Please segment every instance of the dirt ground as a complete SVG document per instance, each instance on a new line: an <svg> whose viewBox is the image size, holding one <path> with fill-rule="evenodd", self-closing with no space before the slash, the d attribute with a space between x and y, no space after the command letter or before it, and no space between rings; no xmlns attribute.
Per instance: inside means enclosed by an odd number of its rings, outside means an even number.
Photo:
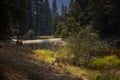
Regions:
<svg viewBox="0 0 120 80"><path fill-rule="evenodd" d="M84 79L77 78L66 73L62 68L58 66L54 66L49 63L41 63L44 62L40 59L39 59L37 55L33 53L31 49L27 49L20 46L17 46L12 44L0 42L0 80L82 80Z"/></svg>

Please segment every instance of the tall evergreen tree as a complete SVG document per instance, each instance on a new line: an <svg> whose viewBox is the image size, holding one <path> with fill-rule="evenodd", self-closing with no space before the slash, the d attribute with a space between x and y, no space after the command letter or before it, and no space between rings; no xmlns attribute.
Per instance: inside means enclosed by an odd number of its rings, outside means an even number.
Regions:
<svg viewBox="0 0 120 80"><path fill-rule="evenodd" d="M37 31L38 35L47 35L51 33L51 22L52 24L51 20L52 22L51 17L51 13L49 4L48 0L40 0L41 3L37 6L39 6L38 11L38 18L37 16L38 20L38 30Z"/></svg>
<svg viewBox="0 0 120 80"><path fill-rule="evenodd" d="M61 10L62 8L61 12L62 10L62 15L64 15L64 10L65 12L64 8L64 4L62 4L62 6Z"/></svg>
<svg viewBox="0 0 120 80"><path fill-rule="evenodd" d="M69 7L70 9L74 0L70 0Z"/></svg>
<svg viewBox="0 0 120 80"><path fill-rule="evenodd" d="M72 1L69 12L70 16L74 17L77 22L79 22L80 18L81 10L80 6L76 0L72 0Z"/></svg>
<svg viewBox="0 0 120 80"><path fill-rule="evenodd" d="M64 15L64 13L68 11L67 5L62 4L62 9L61 7L62 11L61 9L62 12L62 15Z"/></svg>
<svg viewBox="0 0 120 80"><path fill-rule="evenodd" d="M57 16L58 14L57 6L56 1L57 0L53 0L52 7L53 16Z"/></svg>
<svg viewBox="0 0 120 80"><path fill-rule="evenodd" d="M101 0L96 0L98 1L94 0L91 0L92 2L91 1L92 5L92 25L95 30L99 30L101 32L104 27L105 27L106 23L106 15L104 11L104 5L103 5Z"/></svg>
<svg viewBox="0 0 120 80"><path fill-rule="evenodd" d="M28 21L29 26L28 24L29 27L28 30L29 32L29 29L34 29L32 30L36 33L36 37L38 35L46 35L51 33L51 25L52 21L51 23L52 19L51 21L51 15L50 6L48 0L31 0L31 2L29 2L29 8Z"/></svg>
<svg viewBox="0 0 120 80"><path fill-rule="evenodd" d="M33 6L33 0L29 0L28 5L28 15L27 26L27 30L35 28L33 26L33 9L32 11L33 7L36 7L34 6L35 4Z"/></svg>
<svg viewBox="0 0 120 80"><path fill-rule="evenodd" d="M46 11L45 2L41 0L40 2L42 3L37 6L39 6L38 9L38 32L37 30L38 35L44 35L45 33L45 25L46 15Z"/></svg>
<svg viewBox="0 0 120 80"><path fill-rule="evenodd" d="M69 11L68 10L68 8L66 4L64 7L65 12Z"/></svg>
<svg viewBox="0 0 120 80"><path fill-rule="evenodd" d="M48 0L45 0L45 5L46 9L45 13L46 11L46 15L45 18L46 16L45 27L46 28L45 33L46 35L51 34L51 28L52 20L52 16L49 3Z"/></svg>

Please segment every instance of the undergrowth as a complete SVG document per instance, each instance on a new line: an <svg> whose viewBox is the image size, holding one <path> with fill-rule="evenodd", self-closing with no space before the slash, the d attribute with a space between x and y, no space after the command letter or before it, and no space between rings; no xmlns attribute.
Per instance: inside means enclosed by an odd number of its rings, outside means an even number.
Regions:
<svg viewBox="0 0 120 80"><path fill-rule="evenodd" d="M88 70L84 68L71 65L67 65L67 70L65 70L65 73L74 77L83 78L89 78L89 80L96 80L97 75L98 77L99 72L91 70ZM48 50L42 50L38 49L40 50L34 50L34 51L37 55L42 57L43 58L45 62L52 63L52 60L53 62L56 58L56 57L60 56L65 57L68 55L66 54L65 54L61 51L55 52ZM75 56L71 54L71 57Z"/></svg>

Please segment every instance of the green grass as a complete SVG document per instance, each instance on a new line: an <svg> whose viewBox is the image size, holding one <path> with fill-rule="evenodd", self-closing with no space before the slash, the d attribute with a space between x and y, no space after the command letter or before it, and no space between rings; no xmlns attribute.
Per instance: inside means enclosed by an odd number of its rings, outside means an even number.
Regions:
<svg viewBox="0 0 120 80"><path fill-rule="evenodd" d="M89 70L85 68L74 66L70 66L69 64L67 71L65 72L75 77L81 78L87 80L96 80L96 77L100 75L101 74L97 71L93 70Z"/></svg>
<svg viewBox="0 0 120 80"><path fill-rule="evenodd" d="M99 76L102 76L104 73L101 74L99 71L95 70L88 69L80 66L80 67L75 66L70 64L68 64L67 69L66 71L65 69L65 73L74 77L81 78L85 80L100 80L96 78ZM53 61L57 58L55 57L62 56L60 57L65 57L68 55L64 53L66 51L62 50L54 52L49 50L36 50L34 51L38 56L42 56L41 57L44 61L48 63L52 63L52 61ZM112 80L116 80L118 79L114 79Z"/></svg>
<svg viewBox="0 0 120 80"><path fill-rule="evenodd" d="M34 50L34 54L35 52L38 56L42 57L40 58L42 59L46 62L50 63L54 60L56 56L55 53L49 50Z"/></svg>
<svg viewBox="0 0 120 80"><path fill-rule="evenodd" d="M81 78L87 78L87 80L96 80L96 78L99 74L99 72L91 70L87 70L87 69L75 66L69 65L67 67L67 71L66 69L65 73L74 77ZM63 55L58 52L58 54L49 50L35 50L34 52L39 56L43 56L41 58L45 60L43 61L50 63L55 60L55 59L58 55L59 56ZM64 55L65 57L65 54Z"/></svg>

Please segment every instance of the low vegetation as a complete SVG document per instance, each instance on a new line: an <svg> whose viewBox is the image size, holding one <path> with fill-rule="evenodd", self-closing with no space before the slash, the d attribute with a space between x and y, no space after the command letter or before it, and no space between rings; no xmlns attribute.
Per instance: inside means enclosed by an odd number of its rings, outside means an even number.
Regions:
<svg viewBox="0 0 120 80"><path fill-rule="evenodd" d="M114 55L112 56L107 56L103 58L98 58L94 60L92 60L91 65L88 66L93 68L89 69L82 67L82 65L78 67L76 65L70 64L67 66L67 70L64 72L66 73L73 76L80 78L85 78L83 79L87 78L89 80L103 80L101 79L105 80L109 79L110 80L118 80L119 78L116 73L118 72L115 72L120 70L119 68L120 64L120 59L119 59ZM52 63L53 59L54 61L57 56L62 56L61 55L61 54L59 55L59 53L52 52L47 50L35 50L35 53L40 55L41 56L45 56L45 58L44 58L46 62L48 62ZM64 56L61 57L65 57L65 53Z"/></svg>
<svg viewBox="0 0 120 80"><path fill-rule="evenodd" d="M95 79L98 75L100 73L94 70L88 70L84 68L75 66L76 65L68 64L67 65L67 70L65 70L65 73L70 75L81 79L82 78L83 79L90 80L88 79L92 80L96 80ZM57 54L57 52L52 52L48 50L35 50L34 52L41 57L42 55L44 57L44 61L47 62L52 63L52 60L53 62L56 58L56 57L60 56L66 58L67 54L66 55L64 54L65 55L60 54L59 50ZM96 75L94 76L94 78L92 74ZM73 58L72 56L71 59ZM92 75L89 75L90 74Z"/></svg>
<svg viewBox="0 0 120 80"><path fill-rule="evenodd" d="M107 79L112 80L119 80L120 77L118 76L117 72L119 72L120 70L120 59L116 58L118 57L114 55L110 56L106 56L102 58L94 60L92 63L92 65L93 65L95 69L99 70L102 74L101 76L97 77L97 80L109 80Z"/></svg>
<svg viewBox="0 0 120 80"><path fill-rule="evenodd" d="M36 53L36 54L30 49L24 48L20 46L17 46L12 44L1 42L0 43L0 76L1 80L55 80L57 79L62 80L66 79L67 80L78 80L78 78L64 73L61 68L52 66L51 64L52 58L56 59L55 58L52 54L54 54L50 52L52 51L46 50L37 51L41 53ZM45 57L44 62L43 60L43 56ZM47 57L44 55L48 55ZM50 59L45 59L48 58Z"/></svg>

